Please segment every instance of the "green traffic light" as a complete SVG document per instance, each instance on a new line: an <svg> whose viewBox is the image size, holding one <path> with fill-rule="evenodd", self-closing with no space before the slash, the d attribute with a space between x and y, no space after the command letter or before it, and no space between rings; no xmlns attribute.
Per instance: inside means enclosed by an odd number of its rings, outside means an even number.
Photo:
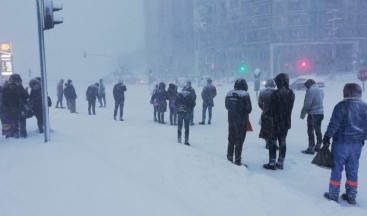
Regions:
<svg viewBox="0 0 367 216"><path fill-rule="evenodd" d="M243 64L240 68L241 73L242 72L246 72L247 71L247 67L244 65Z"/></svg>

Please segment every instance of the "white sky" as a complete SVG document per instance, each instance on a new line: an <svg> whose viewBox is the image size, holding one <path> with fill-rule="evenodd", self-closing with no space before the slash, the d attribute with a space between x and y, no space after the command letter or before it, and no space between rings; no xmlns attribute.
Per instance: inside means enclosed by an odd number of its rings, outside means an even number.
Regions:
<svg viewBox="0 0 367 216"><path fill-rule="evenodd" d="M142 0L112 0L98 1L80 0L76 1L72 0L60 0L58 2L63 4L63 10L56 13L64 18L64 24L56 25L54 29L45 31L46 60L48 75L48 80L53 81L61 78L77 80L86 79L91 82L99 78L116 66L116 62L108 58L91 56L83 59L83 52L108 55L116 59L122 54L130 51L143 48L143 7ZM15 72L21 74L24 79L27 80L28 74L28 69L32 70L32 76L39 76L39 56L36 3L36 0L0 0L0 42L7 41L11 41L13 46L14 68Z"/></svg>

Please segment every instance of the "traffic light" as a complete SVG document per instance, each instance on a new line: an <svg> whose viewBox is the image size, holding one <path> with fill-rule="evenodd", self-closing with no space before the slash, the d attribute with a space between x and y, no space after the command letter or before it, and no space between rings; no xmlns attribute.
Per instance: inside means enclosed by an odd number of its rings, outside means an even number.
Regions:
<svg viewBox="0 0 367 216"><path fill-rule="evenodd" d="M248 69L246 65L245 64L241 64L240 67L240 73L244 74L245 73L246 73Z"/></svg>
<svg viewBox="0 0 367 216"><path fill-rule="evenodd" d="M298 61L298 65L299 71L306 72L308 72L310 69L311 68L311 64L309 60L307 59L302 59Z"/></svg>
<svg viewBox="0 0 367 216"><path fill-rule="evenodd" d="M59 11L63 9L63 8L62 4L53 3L52 1L46 0L45 0L43 4L43 15L44 17L43 30L46 30L54 28L54 25L63 23L63 18L61 17L54 16L54 11Z"/></svg>

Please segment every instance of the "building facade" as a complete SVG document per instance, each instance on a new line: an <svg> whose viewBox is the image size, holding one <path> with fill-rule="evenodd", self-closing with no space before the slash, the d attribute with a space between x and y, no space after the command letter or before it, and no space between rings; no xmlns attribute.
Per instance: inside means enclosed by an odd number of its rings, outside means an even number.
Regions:
<svg viewBox="0 0 367 216"><path fill-rule="evenodd" d="M309 73L324 74L331 74L356 70L367 60L367 45L366 41L367 31L367 1L363 0L227 0L182 0L178 1L160 0L147 1L152 5L154 1L165 2L171 5L165 12L161 11L156 13L172 13L168 17L175 17L164 21L167 26L167 31L171 30L169 39L161 36L155 39L168 45L166 49L172 49L163 54L172 57L172 68L188 66L186 70L176 73L185 73L190 70L197 76L210 75L217 77L244 76L251 79L254 69L259 68L267 78L281 72L286 72L293 76ZM154 56L154 52L149 54Z"/></svg>

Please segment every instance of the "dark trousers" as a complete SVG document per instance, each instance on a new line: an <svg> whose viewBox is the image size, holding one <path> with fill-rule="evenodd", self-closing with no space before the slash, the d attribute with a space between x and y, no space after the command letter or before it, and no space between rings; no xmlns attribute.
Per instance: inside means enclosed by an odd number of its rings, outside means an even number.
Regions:
<svg viewBox="0 0 367 216"><path fill-rule="evenodd" d="M69 104L70 113L76 113L76 99L70 99L68 100Z"/></svg>
<svg viewBox="0 0 367 216"><path fill-rule="evenodd" d="M100 107L106 107L106 99L105 94L103 94L99 96L99 99Z"/></svg>
<svg viewBox="0 0 367 216"><path fill-rule="evenodd" d="M193 118L194 120L194 108L191 108L190 113L190 124L193 125L194 123Z"/></svg>
<svg viewBox="0 0 367 216"><path fill-rule="evenodd" d="M189 137L189 126L190 122L191 114L190 112L178 112L178 138L181 139L182 135L182 128L184 123L185 131L185 141L188 141Z"/></svg>
<svg viewBox="0 0 367 216"><path fill-rule="evenodd" d="M177 123L177 108L173 107L170 107L170 122L171 126L172 124L176 125Z"/></svg>
<svg viewBox="0 0 367 216"><path fill-rule="evenodd" d="M58 98L56 103L56 107L59 107L59 104L62 109L63 107L63 103L62 105L63 99L63 95L61 94L62 95L57 95L57 99Z"/></svg>
<svg viewBox="0 0 367 216"><path fill-rule="evenodd" d="M36 116L38 128L40 133L43 133L44 129L43 128L43 114L42 112L40 113L35 113L35 118Z"/></svg>
<svg viewBox="0 0 367 216"><path fill-rule="evenodd" d="M93 100L88 100L88 111L89 115L93 114L90 112L92 111L93 113L94 116L96 114L95 109L96 103L96 99L91 99Z"/></svg>
<svg viewBox="0 0 367 216"><path fill-rule="evenodd" d="M322 114L308 114L307 121L307 130L309 142L309 149L314 150L316 146L316 150L317 149L320 149L322 141L321 125L323 118L324 120L324 115ZM316 135L316 145L315 144L315 133Z"/></svg>
<svg viewBox="0 0 367 216"><path fill-rule="evenodd" d="M114 116L115 117L117 116L117 112L119 108L120 109L119 116L121 118L123 117L124 101L125 100L115 100Z"/></svg>
<svg viewBox="0 0 367 216"><path fill-rule="evenodd" d="M27 137L26 122L26 118L22 118L17 116L12 116L11 118L12 132L12 136L17 137L15 138L21 137L25 138Z"/></svg>
<svg viewBox="0 0 367 216"><path fill-rule="evenodd" d="M242 148L246 135L246 122L240 121L242 122L229 122L228 139L227 159L231 161L233 161L233 155L235 159L235 163L241 163Z"/></svg>
<svg viewBox="0 0 367 216"><path fill-rule="evenodd" d="M288 131L288 130L281 131L277 130L274 130L273 136L271 140L269 142L269 164L270 164L274 165L276 161L277 143L278 140L279 150L278 163L282 165L283 165L284 160L286 155L286 139Z"/></svg>
<svg viewBox="0 0 367 216"><path fill-rule="evenodd" d="M203 104L202 117L202 122L205 122L206 116L206 110L208 110L208 122L211 122L212 116L212 106L204 105Z"/></svg>
<svg viewBox="0 0 367 216"><path fill-rule="evenodd" d="M153 112L154 116L154 121L157 122L158 120L157 114L158 112L158 106L153 105L153 110L154 108Z"/></svg>

